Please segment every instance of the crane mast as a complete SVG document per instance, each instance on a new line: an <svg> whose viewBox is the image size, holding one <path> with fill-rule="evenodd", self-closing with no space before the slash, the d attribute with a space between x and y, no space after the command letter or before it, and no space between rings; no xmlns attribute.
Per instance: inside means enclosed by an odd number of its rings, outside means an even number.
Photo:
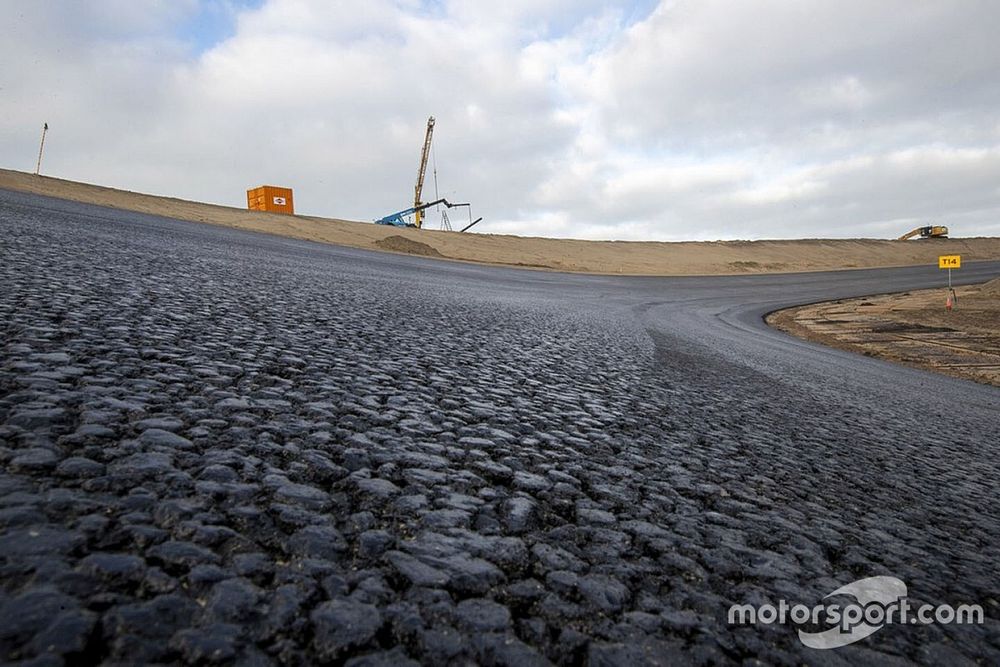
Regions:
<svg viewBox="0 0 1000 667"><path fill-rule="evenodd" d="M428 120L424 144L421 154L421 158L416 181L414 201L414 225L418 228L422 227L423 212L421 199L426 170L430 151L435 120L432 115Z"/></svg>

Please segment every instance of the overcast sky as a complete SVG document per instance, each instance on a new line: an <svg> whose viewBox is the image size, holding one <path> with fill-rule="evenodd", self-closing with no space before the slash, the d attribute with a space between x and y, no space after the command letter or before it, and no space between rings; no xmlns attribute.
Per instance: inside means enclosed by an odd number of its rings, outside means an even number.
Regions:
<svg viewBox="0 0 1000 667"><path fill-rule="evenodd" d="M245 189L264 183L294 187L297 213L368 221L410 205L427 116L435 115L434 152L441 196L472 203L478 231L539 236L648 240L825 237L894 237L919 224L947 223L955 236L1000 235L1000 1L894 1L574 0L0 0L0 167L34 171L42 122L50 123L42 172L51 176L235 206L246 206ZM440 217L432 213L425 224L436 229ZM435 193L428 173L425 200Z"/></svg>

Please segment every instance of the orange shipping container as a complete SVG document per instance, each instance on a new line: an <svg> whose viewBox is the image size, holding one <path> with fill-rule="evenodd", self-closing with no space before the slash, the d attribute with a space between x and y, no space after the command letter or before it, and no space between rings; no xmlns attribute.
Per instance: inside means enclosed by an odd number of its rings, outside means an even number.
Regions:
<svg viewBox="0 0 1000 667"><path fill-rule="evenodd" d="M292 189L274 186L266 185L247 190L247 200L249 210L256 210L289 214L294 214Z"/></svg>

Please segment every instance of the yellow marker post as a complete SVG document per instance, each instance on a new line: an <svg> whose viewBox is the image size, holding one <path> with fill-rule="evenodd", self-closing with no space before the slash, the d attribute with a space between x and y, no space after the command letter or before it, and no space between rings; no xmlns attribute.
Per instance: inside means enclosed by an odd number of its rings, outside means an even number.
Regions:
<svg viewBox="0 0 1000 667"><path fill-rule="evenodd" d="M949 295L946 301L946 308L951 311L953 303L957 303L957 298L952 287L952 282L951 269L961 269L961 255L947 255L943 256L939 256L939 269L948 269L948 283Z"/></svg>

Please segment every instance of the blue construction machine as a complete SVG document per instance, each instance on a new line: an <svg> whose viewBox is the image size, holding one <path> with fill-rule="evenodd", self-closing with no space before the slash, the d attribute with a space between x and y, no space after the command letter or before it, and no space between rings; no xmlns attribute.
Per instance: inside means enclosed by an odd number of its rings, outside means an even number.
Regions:
<svg viewBox="0 0 1000 667"><path fill-rule="evenodd" d="M450 203L446 199L442 198L429 203L425 203L391 214L379 219L375 220L376 224L391 225L401 227L421 227L421 224L423 216L418 215L427 209L442 204L448 208L461 207L469 207L470 203ZM414 216L415 222L407 222L408 216Z"/></svg>

